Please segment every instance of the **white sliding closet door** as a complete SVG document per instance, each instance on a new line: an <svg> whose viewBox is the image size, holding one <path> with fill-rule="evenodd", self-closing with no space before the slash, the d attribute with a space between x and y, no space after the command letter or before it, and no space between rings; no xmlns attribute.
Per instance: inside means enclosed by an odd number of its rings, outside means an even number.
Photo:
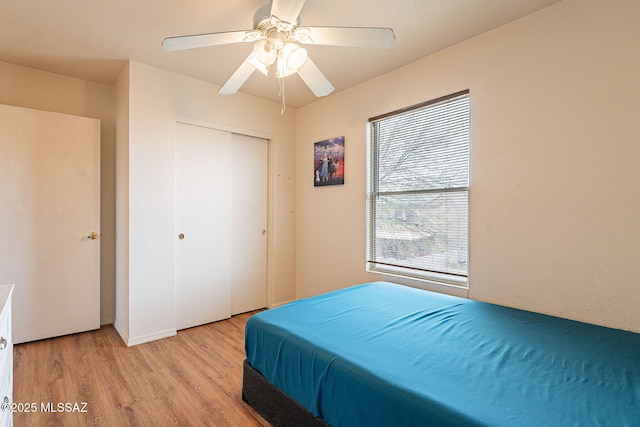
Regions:
<svg viewBox="0 0 640 427"><path fill-rule="evenodd" d="M0 105L0 283L15 283L13 306L13 342L19 343L100 328L100 158L100 121L95 119Z"/></svg>
<svg viewBox="0 0 640 427"><path fill-rule="evenodd" d="M203 324L230 317L231 255L231 230L229 226L231 219L230 203L231 199L230 174L231 134L203 127L177 123L175 160L176 172L176 237L175 265L176 269L176 328L182 329Z"/></svg>
<svg viewBox="0 0 640 427"><path fill-rule="evenodd" d="M176 150L176 325L178 330L223 319L235 314L266 306L267 273L267 200L268 142L263 139L244 136L200 126L177 123Z"/></svg>
<svg viewBox="0 0 640 427"><path fill-rule="evenodd" d="M232 149L233 167L231 172L233 193L231 230L233 235L232 246L232 272L231 309L232 315L267 307L267 207L268 181L268 140L236 134L232 134Z"/></svg>

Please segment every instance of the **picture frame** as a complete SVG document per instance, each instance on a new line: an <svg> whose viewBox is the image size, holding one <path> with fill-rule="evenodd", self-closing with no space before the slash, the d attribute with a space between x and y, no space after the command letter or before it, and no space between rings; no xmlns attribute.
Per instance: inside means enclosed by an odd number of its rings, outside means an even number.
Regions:
<svg viewBox="0 0 640 427"><path fill-rule="evenodd" d="M314 187L340 185L344 185L345 167L345 136L341 136L329 139L314 143Z"/></svg>

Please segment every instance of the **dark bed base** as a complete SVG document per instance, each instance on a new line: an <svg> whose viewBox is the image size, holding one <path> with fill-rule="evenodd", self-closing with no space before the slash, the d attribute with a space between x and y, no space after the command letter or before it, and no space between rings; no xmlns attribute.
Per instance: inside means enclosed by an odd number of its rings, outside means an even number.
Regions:
<svg viewBox="0 0 640 427"><path fill-rule="evenodd" d="M257 371L253 369L249 362L245 359L243 363L243 375L242 398L270 423L275 427L328 427L328 424L316 417L304 407L272 384L261 374Z"/></svg>

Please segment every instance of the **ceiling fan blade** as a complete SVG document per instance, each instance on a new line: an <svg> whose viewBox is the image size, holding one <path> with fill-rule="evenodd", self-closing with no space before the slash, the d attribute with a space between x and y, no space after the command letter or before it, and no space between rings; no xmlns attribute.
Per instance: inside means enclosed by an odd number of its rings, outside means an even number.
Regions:
<svg viewBox="0 0 640 427"><path fill-rule="evenodd" d="M238 43L245 41L255 41L253 40L246 40L250 31L235 31L231 32L224 32L204 34L194 35L180 36L165 38L162 44L165 50L172 51L189 49L216 45L220 45Z"/></svg>
<svg viewBox="0 0 640 427"><path fill-rule="evenodd" d="M284 23L292 24L296 24L300 13L305 2L305 0L273 0L271 10L271 16L274 16Z"/></svg>
<svg viewBox="0 0 640 427"><path fill-rule="evenodd" d="M299 27L294 32L294 37L301 43L321 45L343 46L368 48L387 49L391 47L396 39L392 28L364 27Z"/></svg>
<svg viewBox="0 0 640 427"><path fill-rule="evenodd" d="M297 73L305 83L317 97L320 97L328 95L334 91L334 87L310 58L307 59L304 64L298 69Z"/></svg>
<svg viewBox="0 0 640 427"><path fill-rule="evenodd" d="M248 79L256 69L251 63L254 56L253 51L238 68L226 82L218 92L223 95L228 95L235 94L239 89Z"/></svg>

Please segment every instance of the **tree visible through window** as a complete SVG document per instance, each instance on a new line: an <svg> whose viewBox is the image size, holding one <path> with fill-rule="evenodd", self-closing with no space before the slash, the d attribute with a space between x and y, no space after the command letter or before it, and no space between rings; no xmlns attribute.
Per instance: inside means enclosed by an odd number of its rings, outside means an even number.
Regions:
<svg viewBox="0 0 640 427"><path fill-rule="evenodd" d="M367 270L435 280L454 284L467 285L468 245L469 139L469 91L464 91L392 113L370 119L370 136L367 202L368 235Z"/></svg>

